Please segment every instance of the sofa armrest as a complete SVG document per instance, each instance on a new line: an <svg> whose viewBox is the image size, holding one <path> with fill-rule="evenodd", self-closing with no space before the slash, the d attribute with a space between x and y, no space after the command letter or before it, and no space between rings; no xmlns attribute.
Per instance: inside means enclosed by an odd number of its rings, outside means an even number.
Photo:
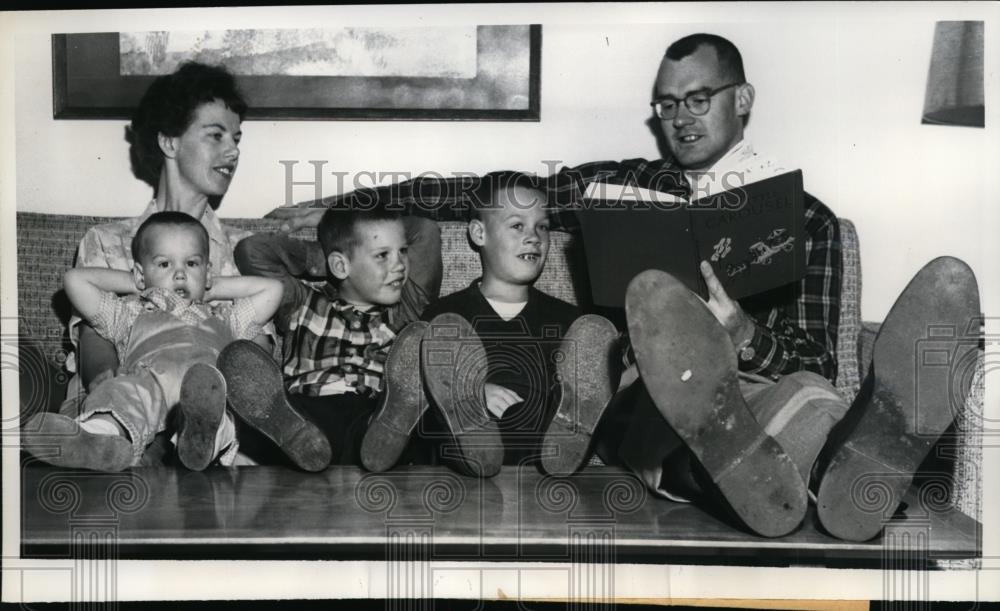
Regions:
<svg viewBox="0 0 1000 611"><path fill-rule="evenodd" d="M872 358L872 349L874 344L874 340L882 324L878 322L863 321L859 332L857 350L858 355L857 359L859 379L863 380L867 374Z"/></svg>
<svg viewBox="0 0 1000 611"><path fill-rule="evenodd" d="M858 234L853 224L849 219L839 218L839 233L842 249L842 263L841 294L836 351L838 366L836 387L846 401L852 401L860 386L858 357L859 353L858 345L861 326L861 294L862 278Z"/></svg>
<svg viewBox="0 0 1000 611"><path fill-rule="evenodd" d="M955 417L955 455L954 484L952 496L952 504L961 511L981 523L982 478L981 469L983 462L982 445L985 383L984 352L980 352L969 390L960 412Z"/></svg>

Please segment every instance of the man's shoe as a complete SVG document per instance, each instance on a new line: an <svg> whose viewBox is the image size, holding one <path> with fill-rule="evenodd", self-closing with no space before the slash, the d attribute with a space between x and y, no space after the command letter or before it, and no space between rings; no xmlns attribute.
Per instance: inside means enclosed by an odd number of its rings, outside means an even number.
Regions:
<svg viewBox="0 0 1000 611"><path fill-rule="evenodd" d="M614 393L620 367L620 356L616 351L618 334L613 324L602 316L589 314L575 320L564 337L560 353L562 358L555 363L561 390L559 405L545 433L542 454L542 467L548 474L569 475L579 469L587 458L594 431Z"/></svg>
<svg viewBox="0 0 1000 611"><path fill-rule="evenodd" d="M428 326L426 322L418 321L409 324L397 335L390 350L385 367L385 389L380 399L380 405L365 434L361 448L361 458L363 466L370 471L381 472L394 466L410 441L412 431L420 420L427 408L428 403L424 395L420 367L420 346Z"/></svg>
<svg viewBox="0 0 1000 611"><path fill-rule="evenodd" d="M238 340L228 345L221 353L217 364L226 381L229 403L234 412L244 421L270 439L301 469L312 472L320 471L329 466L332 452L328 439L316 426L296 412L287 401L281 372L269 353L249 340Z"/></svg>
<svg viewBox="0 0 1000 611"><path fill-rule="evenodd" d="M763 536L776 537L790 533L801 523L807 508L806 487L793 462L776 441L765 433L746 405L740 391L735 351L729 336L705 305L679 281L664 272L650 270L637 275L629 285L626 298L626 312L631 340L642 379L658 410L690 449L729 506L749 529Z"/></svg>
<svg viewBox="0 0 1000 611"><path fill-rule="evenodd" d="M979 334L980 301L976 279L971 269L958 259L943 257L931 261L915 275L896 301L880 329L873 347L873 361L865 391L858 397L824 454L817 503L819 521L828 532L845 540L864 541L877 535L898 506L920 464L961 408L972 376L963 376L962 365L974 363Z"/></svg>
<svg viewBox="0 0 1000 611"><path fill-rule="evenodd" d="M81 428L78 421L57 413L41 413L31 417L21 431L21 445L31 455L49 464L62 467L81 468L107 472L121 471L131 466L134 460L132 443L124 437L116 435L106 435L91 433Z"/></svg>
<svg viewBox="0 0 1000 611"><path fill-rule="evenodd" d="M453 448L443 447L446 452L453 449L459 466L471 476L490 477L498 473L503 462L504 450L497 423L489 417L485 404L484 385L488 369L487 355L484 346L466 319L456 314L446 313L436 317L431 321L421 346L421 367L428 392L437 408L436 412L445 425L455 443Z"/></svg>
<svg viewBox="0 0 1000 611"><path fill-rule="evenodd" d="M177 444L177 453L183 465L192 471L202 471L215 459L215 440L225 412L226 404L226 382L223 376L215 367L202 363L196 363L190 367L185 374L181 384L179 408L180 414Z"/></svg>

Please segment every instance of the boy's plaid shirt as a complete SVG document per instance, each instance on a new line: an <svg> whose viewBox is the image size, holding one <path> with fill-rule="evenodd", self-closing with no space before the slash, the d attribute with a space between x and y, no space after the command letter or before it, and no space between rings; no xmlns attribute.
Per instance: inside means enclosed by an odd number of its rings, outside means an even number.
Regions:
<svg viewBox="0 0 1000 611"><path fill-rule="evenodd" d="M284 372L288 392L310 396L321 396L344 393L344 386L352 388L360 395L373 395L381 391L386 358L395 334L388 325L386 309L376 307L364 312L334 296L313 289L307 299L289 317L288 334L285 339Z"/></svg>
<svg viewBox="0 0 1000 611"><path fill-rule="evenodd" d="M273 321L283 337L283 357L285 380L288 391L312 396L324 396L352 392L369 395L381 390L385 362L396 331L418 318L425 307L440 291L442 272L440 230L435 222L417 217L403 218L410 255L409 277L403 288L399 302L391 306L360 311L338 297L337 287L327 282L319 286L304 284L299 278L311 277L326 270L326 258L318 242L301 240L282 234L257 233L240 242L236 249L235 257L241 273L276 278L284 284L283 298Z"/></svg>
<svg viewBox="0 0 1000 611"><path fill-rule="evenodd" d="M739 361L741 370L772 378L802 370L815 372L834 382L837 376L836 347L839 323L842 265L841 244L836 216L821 202L807 193L804 197L807 259L807 272L800 282L739 302L757 322L757 329L751 344L756 355L749 361ZM626 184L688 198L690 188L681 170L669 159L646 160L638 158L619 161L600 161L564 168L548 177L537 177L537 185L548 194L550 229L576 232L579 226L574 210L584 205L584 191L591 182ZM363 189L302 204L311 207L326 207L359 200L369 206L376 202L397 207L401 211L439 221L469 221L469 208L477 204L472 193L481 177L469 174L448 178L431 175L372 189Z"/></svg>

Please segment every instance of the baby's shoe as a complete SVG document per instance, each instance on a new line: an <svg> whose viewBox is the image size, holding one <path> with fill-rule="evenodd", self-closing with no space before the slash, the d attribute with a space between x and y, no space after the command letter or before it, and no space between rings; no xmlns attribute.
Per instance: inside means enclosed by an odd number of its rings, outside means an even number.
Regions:
<svg viewBox="0 0 1000 611"><path fill-rule="evenodd" d="M182 381L180 393L177 451L182 464L189 469L199 471L205 469L215 457L215 440L225 412L226 404L226 382L222 374L215 367L202 363L196 363L189 368Z"/></svg>

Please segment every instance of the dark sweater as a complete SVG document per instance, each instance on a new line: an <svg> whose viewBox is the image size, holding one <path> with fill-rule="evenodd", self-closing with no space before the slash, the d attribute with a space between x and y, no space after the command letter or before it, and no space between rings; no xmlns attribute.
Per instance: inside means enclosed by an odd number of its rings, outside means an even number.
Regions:
<svg viewBox="0 0 1000 611"><path fill-rule="evenodd" d="M470 287L442 298L427 307L421 318L428 321L442 313L457 313L469 321L485 346L489 369L486 381L513 390L525 400L508 408L499 422L505 448L504 464L517 464L538 454L538 450L558 398L553 355L569 327L581 313L577 307L530 287L527 304L517 316L508 321L502 320L482 294L477 280Z"/></svg>

